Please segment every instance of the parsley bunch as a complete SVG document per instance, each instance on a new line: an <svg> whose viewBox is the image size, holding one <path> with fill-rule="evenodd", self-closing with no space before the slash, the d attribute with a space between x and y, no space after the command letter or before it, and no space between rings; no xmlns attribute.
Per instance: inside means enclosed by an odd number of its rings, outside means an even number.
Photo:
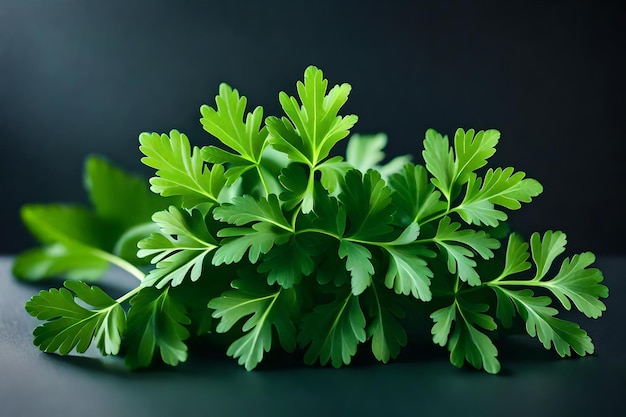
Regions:
<svg viewBox="0 0 626 417"><path fill-rule="evenodd" d="M502 330L523 324L527 333L562 356L591 354L595 350L590 338L578 324L559 318L557 307L569 310L573 307L592 319L600 316L606 307L600 299L608 296L601 271L591 267L595 256L587 251L555 262L565 250L566 235L558 230L532 234L528 242L506 228L507 211L516 210L542 192L542 185L511 167L484 169L500 138L499 131L456 130L452 140L431 129L424 136L423 165L412 163L410 156L400 156L384 164L385 135L350 136L345 159L331 154L336 144L348 136L358 117L339 114L352 88L347 83L330 88L320 69L310 66L297 86L297 97L281 91L279 98L285 116L264 118L261 106L246 113L247 100L227 84L221 84L214 106L202 105L200 121L205 130L219 141L219 146L193 147L185 135L173 129L169 134L142 133L139 138L143 164L157 170L149 185L97 157L88 158L84 179L92 207L64 205L26 205L21 212L24 223L43 245L18 255L13 270L17 277L33 280L62 275L68 278L63 287L42 291L25 304L27 312L44 322L34 330L34 343L45 352L84 352L93 344L105 355L123 354L129 368L147 367L157 359L172 366L187 359L189 338L227 335L227 354L251 371L270 350L301 351L306 364L348 365L358 349L370 349L376 359L385 363L394 358L415 334L415 319L432 319L431 341L449 350L451 363L459 368L466 363L493 374L501 370L495 340ZM99 278L112 263L139 280L133 289L116 299L87 282Z"/></svg>

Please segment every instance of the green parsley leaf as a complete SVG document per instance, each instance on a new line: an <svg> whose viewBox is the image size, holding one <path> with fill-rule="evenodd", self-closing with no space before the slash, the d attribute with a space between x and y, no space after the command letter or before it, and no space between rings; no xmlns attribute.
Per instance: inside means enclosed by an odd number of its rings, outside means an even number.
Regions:
<svg viewBox="0 0 626 417"><path fill-rule="evenodd" d="M199 280L201 274L204 260L208 254L217 248L217 243L208 231L204 216L198 210L194 210L190 213L172 206L168 210L156 213L153 217L154 222L160 227L161 232L153 234L139 242L138 257L152 257L151 263L156 265L155 269L151 270L142 283L145 287L154 285L158 288L162 288L166 285L176 286L182 283L184 279L188 277L193 281Z"/></svg>
<svg viewBox="0 0 626 417"><path fill-rule="evenodd" d="M466 361L476 368L481 369L493 374L498 373L501 365L497 359L497 350L490 338L482 332L478 328L490 331L498 328L492 317L486 314L489 306L485 304L471 302L458 296L454 303L447 307L442 308L432 313L431 317L435 323L431 330L434 342L442 346L447 345L450 352L450 362L457 367L462 367Z"/></svg>
<svg viewBox="0 0 626 417"><path fill-rule="evenodd" d="M246 96L240 96L237 90L222 82L219 87L219 94L215 100L217 109L203 104L200 109L202 116L200 122L205 130L235 152L234 154L217 147L211 146L202 148L202 157L209 162L220 164L229 163L230 167L226 174L230 184L245 172L260 165L267 138L267 128L261 126L263 119L263 109L259 106L255 108L253 112L246 115L244 121L244 116L247 100Z"/></svg>
<svg viewBox="0 0 626 417"><path fill-rule="evenodd" d="M385 284L389 289L393 289L398 294L411 295L417 299L424 301L430 301L432 297L430 286L430 282L433 277L433 273L424 257L432 257L432 252L419 246L409 247L403 247L385 246L385 250L389 255L389 267L385 277Z"/></svg>
<svg viewBox="0 0 626 417"><path fill-rule="evenodd" d="M492 249L496 249L500 247L500 242L492 238L483 231L476 231L468 229L463 230L459 230L461 224L456 222L452 222L450 218L446 216L440 220L437 230L436 235L433 240L444 250L448 257L448 271L453 274L458 273L459 278L463 281L475 286L481 283L480 278L475 269L477 263L472 259L475 254L466 247L468 247L477 253L484 259L491 259L494 255ZM452 242L460 243L464 246L451 243Z"/></svg>
<svg viewBox="0 0 626 417"><path fill-rule="evenodd" d="M301 103L300 107L297 99L281 92L279 96L279 101L288 118L267 117L266 122L271 136L270 142L276 149L284 152L289 155L291 159L315 166L329 155L330 151L338 141L344 138L349 134L349 129L357 122L357 117L353 115L343 117L338 115L339 110L346 102L351 88L349 84L336 85L328 92L328 80L324 79L322 71L312 65L305 70L304 82L297 82L297 91Z"/></svg>
<svg viewBox="0 0 626 417"><path fill-rule="evenodd" d="M474 175L470 176L467 186L467 190L463 200L455 210L467 223L479 225L483 224L494 227L509 217L505 212L495 209L496 205L504 207L510 210L520 209L522 202L527 203L543 191L542 186L534 179L525 178L525 172L514 172L513 168L503 168L489 169L483 179Z"/></svg>
<svg viewBox="0 0 626 417"><path fill-rule="evenodd" d="M351 293L338 292L335 300L329 303L316 306L313 311L304 317L300 334L298 336L298 341L301 347L308 346L304 358L305 363L312 364L319 360L322 365L326 365L330 361L333 367L337 368L344 364L349 364L356 351L358 344L366 341L365 318L359 303L359 298Z"/></svg>
<svg viewBox="0 0 626 417"><path fill-rule="evenodd" d="M389 181L389 185L394 191L392 198L394 204L398 209L398 211L404 218L405 223L415 222L420 223L421 221L446 210L446 203L440 199L441 195L430 182L426 170L423 166L406 163L401 171L390 176Z"/></svg>
<svg viewBox="0 0 626 417"><path fill-rule="evenodd" d="M276 195L271 195L266 198L256 199L249 195L234 198L230 203L223 204L214 210L214 215L215 219L239 226L254 222L262 222L270 224L291 232L291 226L283 213Z"/></svg>
<svg viewBox="0 0 626 417"><path fill-rule="evenodd" d="M480 131L476 133L472 128L466 132L461 129L457 129L454 139L454 150L450 147L447 136L443 136L430 128L426 133L423 156L426 163L426 168L434 175L433 184L441 190L449 203L454 199L461 186L469 181L476 170L482 167L487 163L487 159L495 153L495 147L500 137L500 133L495 130Z"/></svg>
<svg viewBox="0 0 626 417"><path fill-rule="evenodd" d="M267 273L268 284L272 285L277 282L282 288L291 288L300 282L303 276L309 276L315 269L315 264L307 247L294 237L288 243L278 246L267 255L263 257L263 261L259 266L257 270L261 273Z"/></svg>
<svg viewBox="0 0 626 417"><path fill-rule="evenodd" d="M345 186L338 197L346 209L350 226L346 237L362 240L377 240L386 235L393 230L390 224L393 220L394 208L390 205L392 191L385 182L377 171L371 170L364 174L356 170L350 170L345 177Z"/></svg>
<svg viewBox="0 0 626 417"><path fill-rule="evenodd" d="M128 348L125 358L126 365L132 369L147 367L153 362L153 358L157 349L163 362L169 365L174 366L187 359L187 347L184 341L189 337L189 333L185 326L192 323L186 313L184 305L170 294L169 288L159 290L153 287L145 287L131 298L126 331L124 335L124 343Z"/></svg>
<svg viewBox="0 0 626 417"><path fill-rule="evenodd" d="M372 254L365 246L351 242L347 240L342 240L339 247L339 255L341 259L346 259L346 269L351 272L351 282L352 292L355 296L361 294L371 283L371 279L374 272L374 267L371 262Z"/></svg>
<svg viewBox="0 0 626 417"><path fill-rule="evenodd" d="M79 353L84 353L89 347L93 341L103 355L115 355L119 352L122 334L126 323L125 313L121 306L98 287L91 287L84 283L76 281L65 281L64 288L42 291L27 302L25 308L30 315L46 322L34 330L34 344L43 351L50 352L56 352L62 355L66 355L74 349ZM91 310L80 305L76 302L75 297L96 309Z"/></svg>
<svg viewBox="0 0 626 417"><path fill-rule="evenodd" d="M227 354L237 359L240 365L244 365L247 370L252 370L262 361L264 353L270 350L273 341L272 328L276 329L281 346L287 351L291 351L295 348L296 340L296 329L290 317L295 305L295 294L292 290L276 289L267 286L263 281L253 276L234 281L231 286L235 289L226 292L221 296L210 301L208 307L215 310L212 316L220 320L215 331L224 333L228 331L240 320L250 316L243 324L242 329L245 334L233 342L228 349Z"/></svg>
<svg viewBox="0 0 626 417"><path fill-rule="evenodd" d="M140 150L145 156L140 160L146 165L157 170L156 177L150 178L151 190L165 197L170 196L181 196L183 207L190 207L202 203L216 204L220 203L219 196L226 183L223 166L218 164L209 169L205 169L205 163L201 156L199 148L195 146L192 148L186 135L175 130L171 130L169 135L154 133L142 133L139 138L140 144Z"/></svg>
<svg viewBox="0 0 626 417"><path fill-rule="evenodd" d="M551 298L543 296L537 297L528 289L517 291L499 287L493 287L498 297L498 302L502 304L513 302L519 314L526 323L526 330L531 337L537 337L548 350L552 345L561 357L570 356L572 348L578 355L582 355L594 353L594 346L586 332L575 323L553 317L559 312L550 306ZM511 321L510 317L501 315L512 313L512 307L499 308L499 319L504 322Z"/></svg>
<svg viewBox="0 0 626 417"><path fill-rule="evenodd" d="M165 209L171 204L178 204L177 199L165 199L149 191L147 183L143 178L131 175L114 166L102 158L90 157L85 164L85 186L96 215L119 228L121 233L134 226L147 223L154 212Z"/></svg>
<svg viewBox="0 0 626 417"><path fill-rule="evenodd" d="M391 359L397 357L402 347L406 345L407 341L407 335L400 320L404 318L405 314L398 300L388 291L375 280L370 287L370 297L366 298L366 302L369 308L369 315L374 319L366 329L368 339L371 338L371 343L372 351L376 359L386 364Z"/></svg>
<svg viewBox="0 0 626 417"><path fill-rule="evenodd" d="M601 316L606 307L600 299L608 297L608 288L601 284L603 277L602 273L596 268L589 268L595 261L595 256L588 251L563 260L559 270L552 279L546 280L546 276L556 258L565 251L566 236L562 231L548 231L541 237L539 233L534 233L531 237L531 251L536 270L534 278L527 280L502 280L518 270L510 267L508 260L505 269L499 277L489 283L492 287L499 286L534 286L546 288L557 298L566 310L570 310L572 301L577 309L590 318L596 318ZM528 246L516 243L516 239L512 238L509 241L509 248L513 245L513 249L507 249L507 253L517 251L519 259L523 259L524 271L531 266L524 261L530 256L527 252Z"/></svg>

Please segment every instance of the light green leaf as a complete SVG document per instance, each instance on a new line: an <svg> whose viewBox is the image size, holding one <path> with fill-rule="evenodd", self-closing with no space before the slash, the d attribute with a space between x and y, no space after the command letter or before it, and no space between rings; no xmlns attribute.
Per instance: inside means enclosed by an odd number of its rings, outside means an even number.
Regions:
<svg viewBox="0 0 626 417"><path fill-rule="evenodd" d="M433 129L428 129L425 134L424 149L422 153L425 163L425 167L433 176L432 183L441 190L446 199L450 201L456 173L456 168L453 151L449 144L448 137L440 134Z"/></svg>
<svg viewBox="0 0 626 417"><path fill-rule="evenodd" d="M73 205L45 204L38 205L30 204L22 206L20 213L22 220L31 233L42 243L47 244L60 243L69 248L83 248L87 250L91 248L111 248L115 239L115 235L108 231L105 223L94 214L85 208Z"/></svg>
<svg viewBox="0 0 626 417"><path fill-rule="evenodd" d="M343 117L338 115L339 110L346 103L351 87L347 84L337 85L327 92L328 82L323 76L322 70L310 65L304 72L304 82L297 82L297 90L301 105L295 97L291 97L282 91L279 96L279 100L284 111L288 118L267 117L266 122L271 136L270 142L276 149L286 153L294 160L306 163L311 166L315 166L326 158L335 144L349 134L349 129L357 122L357 117L353 115Z"/></svg>
<svg viewBox="0 0 626 417"><path fill-rule="evenodd" d="M340 156L336 156L328 159L323 162L316 167L316 171L321 173L320 181L324 188L331 194L336 196L341 190L344 178L347 172L354 168Z"/></svg>
<svg viewBox="0 0 626 417"><path fill-rule="evenodd" d="M578 310L584 313L587 317L594 318L599 318L606 309L605 304L599 300L600 297L604 298L608 297L608 288L600 283L603 279L602 272L596 268L588 268L595 260L595 256L589 252L585 252L564 260L558 273L553 279L545 282L545 286L556 296L564 307L568 310L571 308L570 300L574 303Z"/></svg>
<svg viewBox="0 0 626 417"><path fill-rule="evenodd" d="M590 318L596 318L601 316L606 307L600 299L608 297L608 288L601 284L603 277L602 273L596 268L588 268L595 260L595 256L588 251L563 260L559 270L552 279L545 279L547 274L556 258L565 251L566 238L565 234L559 231L548 231L542 236L538 233L534 233L531 237L531 249L536 269L535 278L523 280L504 280L508 275L508 260L502 275L487 284L492 287L513 286L542 287L548 290L558 299L565 309L570 310L572 301L577 309ZM519 255L526 270L529 264L524 260L528 259L527 244L524 245L525 251Z"/></svg>
<svg viewBox="0 0 626 417"><path fill-rule="evenodd" d="M256 263L261 255L267 253L276 245L281 245L288 241L290 234L280 229L273 227L272 224L262 222L251 225L253 227L228 228L222 229L218 232L218 236L226 238L221 241L220 246L214 254L212 263L216 266L238 262L242 259L246 252L251 263Z"/></svg>
<svg viewBox="0 0 626 417"><path fill-rule="evenodd" d="M372 254L365 246L351 242L346 240L342 240L339 246L339 255L341 259L346 259L346 268L351 274L351 286L353 295L359 295L364 292L367 287L370 286L372 277L374 273L374 267L371 262Z"/></svg>
<svg viewBox="0 0 626 417"><path fill-rule="evenodd" d="M505 267L500 277L505 277L528 270L532 266L528 261L529 255L528 250L529 244L523 241L520 235L516 234L511 234L508 240L505 259Z"/></svg>
<svg viewBox="0 0 626 417"><path fill-rule="evenodd" d="M478 369L482 368L487 372L491 374L496 374L500 371L501 365L497 358L498 353L497 349L489 337L477 329L466 321L461 321L455 328L449 340L450 362L455 366L462 367L465 361L469 363L474 367Z"/></svg>
<svg viewBox="0 0 626 417"><path fill-rule="evenodd" d="M432 313L430 317L435 323L431 329L431 333L433 336L433 342L443 347L448 343L449 337L453 323L456 319L456 304L452 304L447 307L442 308Z"/></svg>
<svg viewBox="0 0 626 417"><path fill-rule="evenodd" d="M253 112L245 114L247 100L245 96L240 96L237 90L232 88L223 82L219 87L219 95L215 98L216 108L204 105L199 109L202 115L200 120L205 130L235 152L235 154L213 146L202 148L202 157L209 162L220 164L230 164L231 168L226 171L226 175L231 184L246 171L259 166L266 142L267 134L267 127L261 127L263 120L263 109L259 106L255 108Z"/></svg>
<svg viewBox="0 0 626 417"><path fill-rule="evenodd" d="M526 330L531 337L537 337L546 349L553 347L561 357L570 356L572 349L580 356L593 353L594 347L587 333L575 323L556 318L557 310L549 306L551 302L549 297L542 296L536 297L531 290L514 291L500 287L492 287L499 298L508 297L514 304L519 314L526 323Z"/></svg>
<svg viewBox="0 0 626 417"><path fill-rule="evenodd" d="M558 231L548 231L544 233L543 237L538 233L533 233L531 236L531 251L537 271L534 279L542 279L546 274L552 265L553 261L561 254L565 251L565 247L567 243L567 239L565 233Z"/></svg>
<svg viewBox="0 0 626 417"><path fill-rule="evenodd" d="M185 326L192 323L186 313L184 305L169 293L169 288L159 290L152 287L142 288L139 293L132 297L130 302L131 306L128 315L128 324L124 337L124 342L128 349L125 356L126 365L131 369L135 369L149 366L152 362L156 351L160 351L160 356L164 363L174 366L187 360L187 347L184 341L189 337L189 333Z"/></svg>
<svg viewBox="0 0 626 417"><path fill-rule="evenodd" d="M389 255L389 267L385 277L385 284L387 288L392 289L398 294L408 295L410 294L417 299L424 301L430 301L432 297L430 286L430 280L434 276L423 257L432 257L433 252L417 247L407 247L383 246Z"/></svg>
<svg viewBox="0 0 626 417"><path fill-rule="evenodd" d="M150 178L151 190L165 197L170 196L181 196L184 207L191 207L203 203L215 204L220 202L219 196L226 183L223 165L215 165L209 170L201 156L199 148L195 146L192 148L186 135L182 134L176 130L172 130L169 135L154 133L142 133L139 138L140 144L140 150L145 156L140 160L146 165L157 170L156 177Z"/></svg>
<svg viewBox="0 0 626 417"><path fill-rule="evenodd" d="M492 317L486 314L489 305L477 303L458 297L452 305L438 310L430 315L435 323L431 331L434 342L443 346L447 344L450 355L450 362L457 367L462 367L466 361L478 370L482 368L489 373L498 373L501 365L497 359L497 350L490 338L479 330L479 328L490 331L495 330L497 326Z"/></svg>
<svg viewBox="0 0 626 417"><path fill-rule="evenodd" d="M75 349L77 353L84 353L93 341L103 355L115 355L119 352L121 341L121 335L125 329L126 319L123 308L100 289L96 287L90 287L85 283L74 281L65 281L64 288L42 291L31 298L26 304L25 308L30 315L46 322L38 326L34 331L34 344L43 351L54 352L65 355ZM83 302L95 308L91 310L76 303L75 298L79 298Z"/></svg>
<svg viewBox="0 0 626 417"><path fill-rule="evenodd" d="M475 132L474 129L470 129L466 132L461 129L456 130L454 140L454 148L456 156L455 165L455 182L460 185L464 184L469 181L471 174L480 168L486 165L487 159L495 153L495 149L500 137L500 132L493 129Z"/></svg>
<svg viewBox="0 0 626 417"><path fill-rule="evenodd" d="M441 219L438 225L436 236L432 239L447 253L448 259L448 269L450 273L457 274L461 280L475 286L481 284L480 278L478 274L475 270L476 262L473 258L476 251L483 259L489 259L494 256L493 249L500 248L500 242L492 238L483 231L476 231L469 229L459 230L461 224L456 222L452 222L450 218L446 216ZM454 244L449 242L459 243L463 245ZM472 249L475 252L470 251L468 247Z"/></svg>
<svg viewBox="0 0 626 417"><path fill-rule="evenodd" d="M172 206L168 210L155 213L153 219L162 232L153 234L147 238L139 241L138 257L152 257L151 263L156 264L156 268L150 271L141 285L162 288L167 285L175 286L179 285L188 277L193 281L199 280L202 272L204 260L208 254L217 248L217 243L208 231L204 216L198 210L194 210L190 213Z"/></svg>
<svg viewBox="0 0 626 417"><path fill-rule="evenodd" d="M227 354L238 359L238 363L248 370L254 369L263 358L264 352L268 352L272 346L273 339L272 328L276 329L281 346L287 351L291 351L295 348L296 340L296 329L291 319L291 313L295 307L295 296L293 291L268 287L264 282L253 277L247 277L232 283L234 290L226 292L221 296L210 301L207 308L214 309L213 317L220 320L215 331L222 333L229 331L237 322L249 316L243 324L242 329L245 334L233 342L228 349Z"/></svg>
<svg viewBox="0 0 626 417"><path fill-rule="evenodd" d="M467 223L479 225L483 224L494 227L500 222L507 219L506 213L495 208L497 205L512 210L520 209L522 202L527 203L542 192L542 187L536 180L527 178L523 172L514 172L513 168L505 168L489 169L483 179L472 174L467 184L467 190L462 202L454 209Z"/></svg>
<svg viewBox="0 0 626 417"><path fill-rule="evenodd" d="M20 212L22 220L31 233L47 247L25 252L17 257L13 267L13 273L19 278L34 280L56 275L64 276L70 279L77 279L84 280L95 279L108 268L108 264L120 260L111 254L116 236L116 232L110 228L107 224L87 209L78 206L49 204L43 205L24 205ZM87 274L82 277L81 273Z"/></svg>
<svg viewBox="0 0 626 417"><path fill-rule="evenodd" d="M239 226L254 222L262 222L276 226L287 231L291 231L291 226L285 217L283 213L276 195L270 195L266 198L256 199L248 194L243 196L236 197L229 203L222 204L220 207L215 208L214 215L215 219Z"/></svg>
<svg viewBox="0 0 626 417"><path fill-rule="evenodd" d="M384 165L379 164L385 159L384 149L387 144L387 135L383 133L367 135L352 134L348 141L346 151L346 162L354 168L364 173L371 169L377 170L383 178L387 178L392 174L400 170L405 164L411 160L411 155L404 155L396 157Z"/></svg>

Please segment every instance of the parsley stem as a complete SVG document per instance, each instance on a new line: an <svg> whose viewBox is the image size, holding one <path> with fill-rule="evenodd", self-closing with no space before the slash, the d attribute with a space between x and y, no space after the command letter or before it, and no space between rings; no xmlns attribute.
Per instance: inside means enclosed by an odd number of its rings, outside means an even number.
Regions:
<svg viewBox="0 0 626 417"><path fill-rule="evenodd" d="M115 265L129 273L141 281L145 278L145 274L138 268L129 262L120 257L99 249L91 248L92 253L100 258L109 262Z"/></svg>
<svg viewBox="0 0 626 417"><path fill-rule="evenodd" d="M260 166L260 162L257 162L255 165L261 183L267 196L271 195L270 194L269 188L265 179L262 171Z"/></svg>
<svg viewBox="0 0 626 417"><path fill-rule="evenodd" d="M338 240L342 240L342 237L335 234L326 230L314 228L309 228L307 229L302 229L295 231L294 230L294 234L309 233L317 233L329 236L334 238Z"/></svg>
<svg viewBox="0 0 626 417"><path fill-rule="evenodd" d="M140 285L131 290L125 294L116 299L116 303L120 304L132 297L142 289L144 288L144 287Z"/></svg>
<svg viewBox="0 0 626 417"><path fill-rule="evenodd" d="M493 286L509 285L512 286L538 286L543 287L550 286L546 282L531 280L503 280L496 279L486 283L486 285Z"/></svg>

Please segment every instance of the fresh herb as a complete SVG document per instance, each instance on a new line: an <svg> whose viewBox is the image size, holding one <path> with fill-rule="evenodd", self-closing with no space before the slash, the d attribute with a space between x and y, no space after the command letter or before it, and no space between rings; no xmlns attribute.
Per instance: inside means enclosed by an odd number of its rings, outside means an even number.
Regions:
<svg viewBox="0 0 626 417"><path fill-rule="evenodd" d="M202 105L200 123L221 145L192 146L185 135L173 129L169 134L143 133L139 138L144 164L157 170L149 185L94 157L87 161L85 183L93 208L62 205L28 205L21 212L27 228L45 245L17 256L13 274L30 280L62 275L69 279L62 288L39 292L26 305L27 312L45 322L34 330L34 343L46 352L83 352L93 343L105 356L123 353L129 368L149 367L156 359L173 366L187 359L189 338L228 335L227 354L251 371L270 350L301 351L306 364L348 365L358 350L370 348L375 359L385 363L396 357L416 333L410 326L421 315L432 320L432 342L448 349L451 363L459 368L466 363L493 374L501 370L495 340L502 330L523 322L527 333L562 356L591 354L595 350L590 338L577 324L557 317L557 307L568 310L575 308L591 319L601 317L608 292L601 271L591 267L595 256L587 251L556 262L565 250L566 235L558 230L532 234L528 242L506 228L507 215L543 192L540 183L509 167L484 169L500 138L499 131L457 130L451 140L431 129L425 134L422 166L404 155L384 163L385 135L350 136L345 159L332 153L336 144L348 136L358 117L339 114L352 88L347 83L330 88L320 69L310 66L293 97L282 91L278 97L285 116L264 118L261 106L246 114L247 99L226 84L220 85L214 107ZM117 299L86 283L100 277L110 263L138 278L136 287Z"/></svg>

